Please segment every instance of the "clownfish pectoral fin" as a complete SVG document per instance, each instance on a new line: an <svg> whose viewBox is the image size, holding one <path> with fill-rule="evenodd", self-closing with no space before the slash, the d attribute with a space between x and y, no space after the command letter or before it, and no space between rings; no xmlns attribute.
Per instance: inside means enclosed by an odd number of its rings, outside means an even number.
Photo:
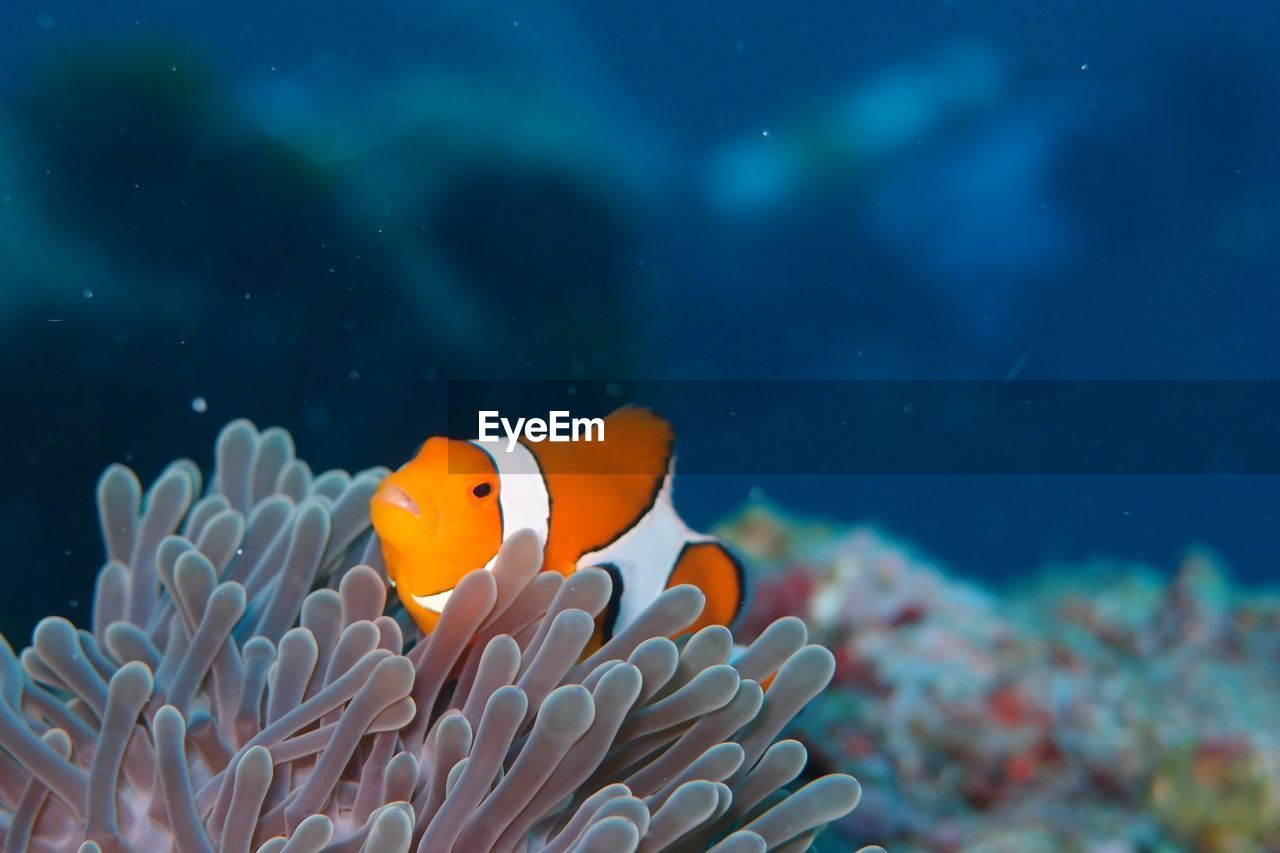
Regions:
<svg viewBox="0 0 1280 853"><path fill-rule="evenodd" d="M706 595L706 606L697 621L686 630L691 633L710 625L731 625L746 604L746 576L744 564L723 544L716 540L687 543L676 562L667 586L690 584L698 586Z"/></svg>
<svg viewBox="0 0 1280 853"><path fill-rule="evenodd" d="M611 563L603 563L592 566L609 574L612 584L610 596L605 606L596 618L596 628L583 653L584 658L595 652L614 636L620 608L623 581L621 573L617 566Z"/></svg>
<svg viewBox="0 0 1280 853"><path fill-rule="evenodd" d="M611 638L615 630L618 617L623 590L623 581L621 573L617 566L611 563L605 563L596 567L608 573L612 582L610 597L600 616L602 632L606 639Z"/></svg>

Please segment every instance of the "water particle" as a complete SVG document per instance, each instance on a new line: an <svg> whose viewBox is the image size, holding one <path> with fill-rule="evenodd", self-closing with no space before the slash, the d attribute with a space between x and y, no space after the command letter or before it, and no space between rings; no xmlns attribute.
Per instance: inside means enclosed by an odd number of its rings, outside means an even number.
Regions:
<svg viewBox="0 0 1280 853"><path fill-rule="evenodd" d="M82 291L82 296L86 299L94 299L94 292L90 289L86 289Z"/></svg>
<svg viewBox="0 0 1280 853"><path fill-rule="evenodd" d="M354 369L349 372L349 379L354 380L358 380L360 377L359 371Z"/></svg>
<svg viewBox="0 0 1280 853"><path fill-rule="evenodd" d="M208 408L208 404L205 398L201 396L196 396L191 403L191 407L194 412L200 414L207 412Z"/></svg>
<svg viewBox="0 0 1280 853"><path fill-rule="evenodd" d="M1088 71L1089 66L1087 62L1082 64L1081 65L1079 70L1082 72Z"/></svg>
<svg viewBox="0 0 1280 853"><path fill-rule="evenodd" d="M761 136L764 138L768 138L770 134L769 129L765 129L761 131Z"/></svg>

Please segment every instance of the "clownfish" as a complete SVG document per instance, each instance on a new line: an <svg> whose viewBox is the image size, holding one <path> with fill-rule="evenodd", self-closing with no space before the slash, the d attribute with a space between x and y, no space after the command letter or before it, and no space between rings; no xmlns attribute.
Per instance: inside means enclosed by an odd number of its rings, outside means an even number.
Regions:
<svg viewBox="0 0 1280 853"><path fill-rule="evenodd" d="M606 417L603 440L556 443L469 441L432 437L423 444L413 459L383 480L371 501L371 518L380 542L389 581L423 633L433 630L455 586L470 570L491 569L501 543L520 529L532 530L544 548L542 570L565 574L593 566L610 572L613 582L612 598L598 621L597 642L606 640L640 614L666 587L693 583L706 594L706 606L690 632L712 624L730 625L746 602L745 568L721 540L689 529L671 503L674 433L667 421L647 409L627 406Z"/></svg>

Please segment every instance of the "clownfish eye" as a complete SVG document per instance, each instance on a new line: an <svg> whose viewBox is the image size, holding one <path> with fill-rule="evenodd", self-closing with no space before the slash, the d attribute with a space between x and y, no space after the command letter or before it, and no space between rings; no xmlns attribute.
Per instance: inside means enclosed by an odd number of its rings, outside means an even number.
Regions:
<svg viewBox="0 0 1280 853"><path fill-rule="evenodd" d="M483 498L488 496L492 490L491 484L487 482L483 482L471 488L472 494L477 498Z"/></svg>

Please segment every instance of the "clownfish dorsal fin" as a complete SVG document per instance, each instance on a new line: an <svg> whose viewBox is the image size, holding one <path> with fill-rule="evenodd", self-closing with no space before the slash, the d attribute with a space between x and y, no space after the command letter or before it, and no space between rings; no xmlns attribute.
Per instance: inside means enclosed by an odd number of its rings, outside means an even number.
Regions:
<svg viewBox="0 0 1280 853"><path fill-rule="evenodd" d="M543 470L551 505L551 521L546 553L546 566L568 573L583 554L602 548L637 523L659 498L671 464L675 433L667 421L646 408L627 406L617 410L604 419L604 440L551 444L546 442L530 446Z"/></svg>
<svg viewBox="0 0 1280 853"><path fill-rule="evenodd" d="M674 445L674 431L666 420L649 409L636 406L625 406L615 411L605 418L605 441L599 445L601 453L608 457L601 469L618 473L640 475L661 480L668 474Z"/></svg>

